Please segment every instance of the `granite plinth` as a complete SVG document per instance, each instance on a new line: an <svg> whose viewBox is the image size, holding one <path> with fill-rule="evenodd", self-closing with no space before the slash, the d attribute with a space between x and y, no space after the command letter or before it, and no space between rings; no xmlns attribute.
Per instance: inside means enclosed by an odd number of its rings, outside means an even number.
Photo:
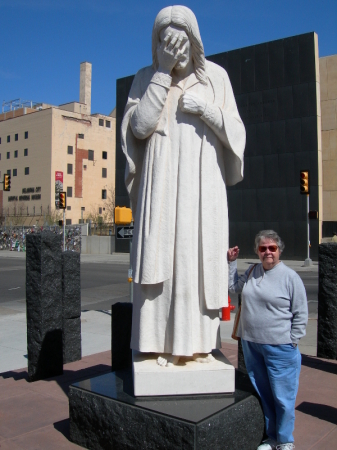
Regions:
<svg viewBox="0 0 337 450"><path fill-rule="evenodd" d="M132 314L133 306L131 303L119 302L111 306L111 361L112 371L124 369L132 367L132 351L130 347L132 323Z"/></svg>
<svg viewBox="0 0 337 450"><path fill-rule="evenodd" d="M317 356L322 358L333 359L337 359L337 243L325 243L319 245L319 273L318 316L317 349Z"/></svg>
<svg viewBox="0 0 337 450"><path fill-rule="evenodd" d="M133 391L132 371L128 369L110 373L73 384L70 388L69 395L70 427L70 439L77 444L89 449L153 449L218 450L255 450L261 441L264 433L264 418L259 401L251 392L247 379L243 374L237 373L236 384L239 388L232 394L148 397L135 397Z"/></svg>
<svg viewBox="0 0 337 450"><path fill-rule="evenodd" d="M134 391L135 396L187 395L200 394L231 393L235 392L235 370L233 366L219 350L213 350L214 361L207 363L202 363L187 359L182 357L177 365L169 367L162 367L157 364L158 354L142 353L133 350L133 369Z"/></svg>
<svg viewBox="0 0 337 450"><path fill-rule="evenodd" d="M76 361L81 359L81 323L80 319L81 311L81 297L80 274L80 253L69 251L62 252L62 318L63 340L63 364Z"/></svg>
<svg viewBox="0 0 337 450"><path fill-rule="evenodd" d="M26 292L27 326L28 372L29 380L33 381L63 374L62 314L61 236L47 230L37 234L26 235Z"/></svg>

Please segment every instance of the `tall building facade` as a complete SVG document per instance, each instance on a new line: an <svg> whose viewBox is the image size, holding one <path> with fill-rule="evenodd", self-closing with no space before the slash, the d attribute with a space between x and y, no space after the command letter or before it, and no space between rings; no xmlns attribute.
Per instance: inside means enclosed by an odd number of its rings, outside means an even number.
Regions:
<svg viewBox="0 0 337 450"><path fill-rule="evenodd" d="M58 207L58 191L67 192L66 224L77 223L88 218L109 220L109 213L114 202L115 174L115 119L113 115L91 114L91 64L84 61L81 65L80 78L80 101L57 106L38 104L26 106L20 104L18 108L3 112L0 116L0 178L6 173L11 175L11 192L0 191L0 211L2 215L2 222L29 225L45 222L46 218L52 220L62 215Z"/></svg>

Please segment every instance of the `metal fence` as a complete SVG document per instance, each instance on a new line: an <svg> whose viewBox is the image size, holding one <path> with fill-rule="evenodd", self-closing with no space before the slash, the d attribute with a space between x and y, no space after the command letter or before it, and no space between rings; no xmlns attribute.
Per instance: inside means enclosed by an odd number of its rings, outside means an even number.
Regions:
<svg viewBox="0 0 337 450"><path fill-rule="evenodd" d="M20 226L14 227L2 226L0 229L0 250L21 251L26 251L26 234L39 233L44 230L49 230L57 234L63 235L63 227L55 226L36 226L28 227ZM81 252L81 226L77 225L69 225L65 227L65 242L66 250ZM62 250L63 248L63 239L62 241Z"/></svg>

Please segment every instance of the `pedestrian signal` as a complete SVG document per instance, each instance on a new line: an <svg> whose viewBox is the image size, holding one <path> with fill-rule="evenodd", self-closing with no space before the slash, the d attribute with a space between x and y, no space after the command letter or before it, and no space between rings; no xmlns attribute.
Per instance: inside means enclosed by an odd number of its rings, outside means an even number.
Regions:
<svg viewBox="0 0 337 450"><path fill-rule="evenodd" d="M62 209L66 209L66 192L60 192L59 195L59 208Z"/></svg>
<svg viewBox="0 0 337 450"><path fill-rule="evenodd" d="M300 193L303 194L309 194L310 190L309 181L309 171L300 171Z"/></svg>
<svg viewBox="0 0 337 450"><path fill-rule="evenodd" d="M11 176L8 174L4 174L4 178L3 182L4 186L4 191L10 191L11 185Z"/></svg>
<svg viewBox="0 0 337 450"><path fill-rule="evenodd" d="M129 224L132 222L132 211L130 208L124 207L118 207L118 205L115 209L115 223L116 225Z"/></svg>

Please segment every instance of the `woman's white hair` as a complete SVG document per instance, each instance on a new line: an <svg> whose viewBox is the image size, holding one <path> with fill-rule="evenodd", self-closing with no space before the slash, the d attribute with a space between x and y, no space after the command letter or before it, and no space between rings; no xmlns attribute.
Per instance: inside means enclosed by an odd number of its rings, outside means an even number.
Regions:
<svg viewBox="0 0 337 450"><path fill-rule="evenodd" d="M155 20L152 33L152 50L153 66L156 71L158 69L157 46L160 40L160 33L162 29L167 27L170 25L174 25L181 28L185 31L189 38L191 46L192 56L196 76L201 83L207 85L207 77L205 67L205 59L204 50L196 17L190 9L184 6L177 5L163 8L158 14Z"/></svg>
<svg viewBox="0 0 337 450"><path fill-rule="evenodd" d="M261 230L255 237L255 244L254 249L255 253L258 253L258 248L262 239L269 239L273 240L278 247L281 254L285 247L285 246L279 235L273 230Z"/></svg>

